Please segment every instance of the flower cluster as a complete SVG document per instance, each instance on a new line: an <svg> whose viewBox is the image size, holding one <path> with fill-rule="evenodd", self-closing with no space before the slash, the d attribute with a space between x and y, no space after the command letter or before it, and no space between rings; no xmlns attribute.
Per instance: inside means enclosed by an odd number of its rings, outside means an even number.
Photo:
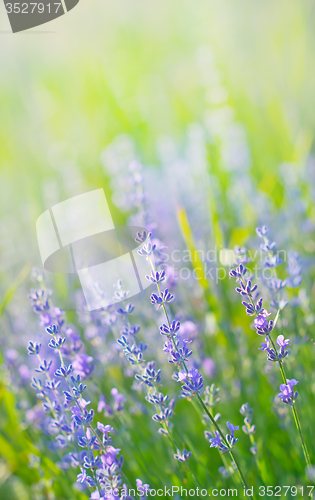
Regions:
<svg viewBox="0 0 315 500"><path fill-rule="evenodd" d="M243 304L246 308L246 313L251 316L255 316L254 323L257 334L265 336L265 342L261 343L259 350L266 351L268 360L279 363L281 374L285 380L284 370L282 365L283 359L287 357L289 353L287 349L290 345L290 340L285 338L283 334L277 336L277 340L278 350L271 337L271 334L278 319L280 313L287 303L285 299L281 300L277 298L277 293L281 291L287 284L287 280L282 281L278 279L275 272L273 279L269 283L269 288L273 289L275 293L271 302L272 305L278 307L278 312L275 321L268 321L269 313L262 307L263 299L260 297L256 303L254 301L257 297L253 296L252 292L257 290L257 286L252 287L251 280L246 277L247 273L247 268L237 260L238 266L230 271L230 276L235 278L240 285L235 290L243 296L248 297L248 302L243 301ZM263 241L260 246L261 250L267 255L264 261L264 266L274 268L281 263L281 259L272 253L276 246L275 242L271 242L266 236L268 231L266 226L256 228L256 233ZM278 396L284 403L293 406L298 393L293 391L293 387L298 383L295 379L287 380L287 384L281 384ZM289 270L291 277L294 275L299 276L301 269L298 263L298 254L291 253L289 259ZM235 253L243 259L247 252L245 246L241 249L238 247ZM297 287L300 280L296 280Z"/></svg>
<svg viewBox="0 0 315 500"><path fill-rule="evenodd" d="M151 268L151 273L145 277L149 280L157 285L157 293L153 294L154 298L151 302L155 304L159 304L159 308L162 307L166 321L160 327L160 335L167 337L163 351L169 355L169 363L177 365L179 371L173 373L173 378L177 381L183 384L181 388L181 396L188 398L197 397L202 406L206 411L207 415L216 428L214 438L211 433L205 433L206 437L210 439L211 447L217 447L220 451L232 453L231 450L239 440L234 435L234 431L239 429L228 422L227 425L230 431L225 438L215 420L207 409L209 398L209 388L204 402L200 396L203 390L203 378L201 373L195 367L189 369L187 363L193 352L187 347L191 340L184 339L181 333L181 323L178 319L170 320L166 308L167 301L165 297L168 293L168 289L162 290L160 285L165 279L165 273L156 270L153 260L153 255L154 249L150 242L146 242L140 250L138 250L139 255L145 256ZM184 449L180 460L178 453L173 456L181 461L190 457ZM243 264L240 264L240 270L239 274L242 275L243 269ZM146 235L150 238L151 234ZM173 300L173 295L170 300Z"/></svg>
<svg viewBox="0 0 315 500"><path fill-rule="evenodd" d="M147 349L147 345L142 342L137 342L136 335L139 331L140 327L131 326L126 315L125 320L124 328L121 332L122 337L118 339L117 342L135 371L135 378L138 383L147 387L147 394L145 398L148 402L154 406L155 412L152 417L154 421L160 424L159 433L168 436L171 440L171 427L170 420L172 416L175 403L175 399L170 400L168 394L164 395L159 389L161 381L161 370L156 368L155 361L146 362L143 357L143 353ZM147 278L156 283L161 281L165 278L163 273L156 273ZM174 454L174 458L181 461L187 460L190 455L186 453L185 449L183 453L178 452ZM137 239L141 240L146 237L146 233L142 234L138 232ZM125 298L129 296L129 291L125 291ZM119 285L122 288L121 281Z"/></svg>
<svg viewBox="0 0 315 500"><path fill-rule="evenodd" d="M183 338L180 333L181 322L177 320L170 322L168 316L166 315L167 322L160 325L160 334L168 338L164 346L163 351L169 355L169 363L177 365L178 368L183 368L178 372L174 372L174 379L182 383L182 397L191 397L201 393L203 386L203 377L196 369L188 370L185 364L191 356L193 352L187 347L192 341ZM165 305L174 300L174 296L169 293L168 288L161 289L160 285L166 278L165 270L159 271L156 270L153 263L153 255L156 245L152 245L150 241L151 233L148 233L146 242L138 252L140 256L145 256L151 267L150 275L146 275L146 278L157 286L157 293L151 294L151 304L158 304L158 308L162 307L165 312ZM139 235L137 235L135 240L139 239Z"/></svg>
<svg viewBox="0 0 315 500"><path fill-rule="evenodd" d="M272 347L271 346L271 341L269 337L265 337L265 342L260 344L262 345L257 349L268 352L267 353L267 359L270 361L278 361L285 358L289 353L289 351L285 349L290 345L290 343L289 339L285 339L283 335L279 335L277 338L277 343L279 347L279 351L277 351Z"/></svg>
<svg viewBox="0 0 315 500"><path fill-rule="evenodd" d="M239 430L239 426L235 426L229 422L227 422L227 426L230 432L229 434L226 434L225 439L229 446L223 441L223 434L218 431L214 431L214 438L210 432L205 432L206 437L210 443L210 447L215 447L219 449L223 453L229 452L229 449L234 447L238 441L238 438L235 438L234 431Z"/></svg>
<svg viewBox="0 0 315 500"><path fill-rule="evenodd" d="M278 396L282 401L282 402L291 406L293 406L298 396L298 392L294 391L293 387L297 385L298 381L294 379L288 380L290 379L286 379L287 384L281 384L280 387L280 391L281 391L278 395Z"/></svg>
<svg viewBox="0 0 315 500"><path fill-rule="evenodd" d="M60 328L64 323L64 312L57 307L52 307L51 303L50 298L53 292L49 289L43 288L43 276L36 268L32 268L32 274L33 280L37 282L41 287L37 289L31 289L29 294L29 298L34 312L39 315L40 322L41 326L45 327L49 326L53 323L56 323Z"/></svg>
<svg viewBox="0 0 315 500"><path fill-rule="evenodd" d="M105 396L102 393L100 396L97 408L98 413L102 412L103 411L105 415L105 416L109 417L114 415L114 413L118 413L123 411L125 406L126 398L123 394L119 393L118 389L114 387L114 388L111 389L111 395L113 399L113 404L109 405L110 404L107 404Z"/></svg>
<svg viewBox="0 0 315 500"><path fill-rule="evenodd" d="M195 368L188 371L182 370L175 375L178 381L185 383L182 387L182 395L186 397L190 397L194 396L198 393L200 393L203 387L203 379L202 375L198 372Z"/></svg>
<svg viewBox="0 0 315 500"><path fill-rule="evenodd" d="M90 402L82 398L87 387L82 381L80 374L73 376L73 366L65 364L61 350L66 340L65 337L58 336L59 331L57 325L53 324L45 329L51 337L48 346L53 350L57 350L60 358L60 367L54 371L54 378L50 378L51 361L42 360L40 356L40 345L33 342L29 342L28 351L30 355L36 355L39 361L39 367L36 371L45 376L44 380L33 378L32 386L37 392L37 397L42 400L45 412L50 415L49 429L55 437L56 447L63 449L72 448L64 456L60 465L65 469L69 466L80 467L81 471L77 478L78 483L83 484L95 489L90 498L94 499L109 498L104 490L110 488L119 490L122 486L122 482L120 473L123 462L123 456L119 457L120 451L111 446L111 439L109 433L113 430L111 426L97 422L97 429L93 428L94 410L89 408ZM76 451L77 446L82 449L81 453ZM65 399L62 403L62 394Z"/></svg>
<svg viewBox="0 0 315 500"><path fill-rule="evenodd" d="M254 323L255 328L258 335L269 335L272 331L274 327L274 321L268 321L269 312L263 308L263 300L261 296L257 301L258 296L257 293L257 284L252 285L252 281L249 276L247 279L248 270L241 262L239 266L229 272L231 277L235 278L239 286L236 287L236 292L247 299L242 301L242 303L245 307L247 316L255 316ZM242 249L242 255L246 255L247 250L244 246Z"/></svg>
<svg viewBox="0 0 315 500"><path fill-rule="evenodd" d="M60 468L65 469L69 467L80 468L80 472L77 477L77 481L81 488L86 487L92 488L91 499L100 500L126 498L127 487L122 483L121 474L123 459L119 449L114 448L111 443L111 433L113 428L100 422L94 427L94 409L89 409L90 403L82 397L87 388L84 379L91 376L93 368L91 363L93 358L84 354L78 354L78 339L71 329L64 324L64 319L59 319L58 324L52 323L46 327L46 331L50 338L48 345L48 351L57 353L60 362L56 365L56 359L50 359L48 354L43 360L40 353L44 350L40 343L30 341L28 347L29 355L37 357L39 365L35 371L42 375L42 379L33 377L32 386L36 391L37 396L42 402L46 417L43 422L47 434L54 437L53 448L65 450L62 459L58 464ZM41 324L43 321L42 314L47 314L51 317L61 318L60 310L53 307L49 298L51 294L41 289L30 293L34 311L40 315ZM111 394L114 400L114 411L122 411L126 398L113 387ZM99 403L98 410L100 411L105 408ZM72 345L67 345L67 336ZM131 308L127 306L128 314ZM103 402L105 407L105 396Z"/></svg>

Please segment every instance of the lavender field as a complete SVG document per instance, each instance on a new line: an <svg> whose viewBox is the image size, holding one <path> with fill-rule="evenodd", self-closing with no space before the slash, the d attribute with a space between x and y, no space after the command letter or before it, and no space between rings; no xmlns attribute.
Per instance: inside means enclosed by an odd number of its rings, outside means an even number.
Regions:
<svg viewBox="0 0 315 500"><path fill-rule="evenodd" d="M2 118L0 125L0 500L82 500L221 497L301 499L314 497L315 480L315 172L313 95L315 86L314 5L309 1L294 2L206 1L99 2L82 0L76 10L45 28L47 33L2 35L0 98ZM133 268L117 264L118 254L110 258L106 271L63 267L61 259L54 268L48 258L51 232L58 228L57 208L91 193L99 193L109 211L120 259L130 251ZM63 219L65 239L58 237L59 247L72 236L75 224L87 224L91 237L100 232L94 211L88 226L82 203L69 224ZM119 237L123 227L132 234L132 249ZM0 20L0 31L7 29L4 18ZM69 247L75 265L75 247Z"/></svg>

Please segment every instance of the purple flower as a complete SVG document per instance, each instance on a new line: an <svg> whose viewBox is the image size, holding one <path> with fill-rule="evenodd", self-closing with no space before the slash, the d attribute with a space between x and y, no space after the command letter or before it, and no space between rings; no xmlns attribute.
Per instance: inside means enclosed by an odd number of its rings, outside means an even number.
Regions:
<svg viewBox="0 0 315 500"><path fill-rule="evenodd" d="M113 415L113 411L111 407L108 405L106 403L105 397L102 395L100 395L100 396L97 408L98 413L104 411L106 416L110 416Z"/></svg>
<svg viewBox="0 0 315 500"><path fill-rule="evenodd" d="M173 320L170 326L164 324L161 326L160 327L160 332L162 335L175 336L175 334L179 331L180 327L180 322L175 320Z"/></svg>
<svg viewBox="0 0 315 500"><path fill-rule="evenodd" d="M159 283L165 280L165 270L159 271L155 271L155 273L152 269L150 275L146 275L146 279L152 282L153 283Z"/></svg>
<svg viewBox="0 0 315 500"><path fill-rule="evenodd" d="M192 351L185 347L181 348L177 348L179 349L175 352L176 351L171 351L170 354L171 354L171 358L169 360L170 363L181 363L187 361L190 356L192 355Z"/></svg>
<svg viewBox="0 0 315 500"><path fill-rule="evenodd" d="M35 371L40 372L44 380L33 379L32 386L37 391L37 397L43 401L43 409L38 417L33 410L27 414L27 418L37 424L37 420L47 434L55 435L55 442L51 445L55 449L61 449L73 445L75 440L85 450L81 453L73 452L65 454L59 463L60 468L80 467L81 473L76 477L79 483L84 483L93 488L98 487L91 497L99 498L103 500L117 497L112 495L108 496L105 492L104 475L110 467L111 479L116 485L120 485L120 472L124 457L116 458L120 451L110 446L111 438L108 434L112 430L111 426L98 423L98 433L92 426L95 411L86 409L91 402L83 400L82 393L87 387L82 383L82 379L89 376L94 369L93 358L85 354L76 354L72 364L65 364L64 359L69 363L68 356L78 351L80 336L70 328L65 328L61 331L68 339L57 336L64 322L61 318L64 313L58 308L51 308L48 299L51 293L40 291L31 292L31 298L35 312L40 313L42 323L49 326L45 329L50 336L49 347L58 351L61 364L54 368L54 373L59 380L52 379L48 374L52 366L52 360L39 358L40 344L30 342L28 348L29 354L38 356L40 366ZM112 392L116 405L122 405L125 399L115 388ZM62 391L66 399L65 404L61 405L59 401L61 394L60 386L66 389ZM69 338L73 344L70 348L64 345ZM85 469L91 469L95 478L91 477ZM96 475L94 469L102 469L102 474ZM95 452L103 448L102 458ZM57 322L52 324L51 319Z"/></svg>
<svg viewBox="0 0 315 500"><path fill-rule="evenodd" d="M142 248L139 250L137 250L138 254L142 256L146 256L149 257L154 251L156 247L156 246L154 243L152 246L151 242L147 242L149 243L144 244Z"/></svg>
<svg viewBox="0 0 315 500"><path fill-rule="evenodd" d="M257 284L256 284L252 286L252 284L251 280L249 280L246 282L245 278L242 282L241 280L240 283L241 286L236 288L236 291L243 296L251 296L253 292L257 290ZM245 282L245 283L243 282L244 280Z"/></svg>
<svg viewBox="0 0 315 500"><path fill-rule="evenodd" d="M29 341L28 350L28 354L31 355L38 355L40 351L41 347L41 344L35 343L37 342L33 343L32 341Z"/></svg>
<svg viewBox="0 0 315 500"><path fill-rule="evenodd" d="M114 428L109 425L105 425L99 422L97 422L97 426L98 430L104 434L106 434L106 435L113 430L113 429Z"/></svg>
<svg viewBox="0 0 315 500"><path fill-rule="evenodd" d="M241 263L236 269L232 269L229 274L232 277L237 278L241 278L246 274L247 270L247 268Z"/></svg>
<svg viewBox="0 0 315 500"><path fill-rule="evenodd" d="M93 357L89 356L85 353L81 353L83 354L78 354L72 364L72 367L75 374L79 374L82 379L83 379L90 376L94 369L93 360L94 362Z"/></svg>
<svg viewBox="0 0 315 500"><path fill-rule="evenodd" d="M203 380L202 376L198 371L197 369L192 369L186 374L185 383L182 387L182 394L187 397L190 396L188 397L194 396L199 393L203 387ZM178 373L179 377L179 381L183 375L182 371Z"/></svg>
<svg viewBox="0 0 315 500"><path fill-rule="evenodd" d="M140 479L136 479L136 485L140 495L140 500L142 500L148 496L148 492L150 491L150 487L149 484L144 484Z"/></svg>
<svg viewBox="0 0 315 500"><path fill-rule="evenodd" d="M108 446L106 452L106 454L104 454L101 456L101 460L104 465L112 466L115 463L117 463L117 459L116 456L119 455L120 451L122 450L118 449L117 449L112 446Z"/></svg>
<svg viewBox="0 0 315 500"><path fill-rule="evenodd" d="M134 310L134 305L129 303L126 307L125 309L121 308L117 309L117 313L123 316L126 316L132 314Z"/></svg>
<svg viewBox="0 0 315 500"><path fill-rule="evenodd" d="M298 395L298 392L293 390L293 387L298 384L298 381L294 379L289 380L288 378L287 380L287 384L281 384L280 387L280 391L281 391L278 395L278 396L282 401L283 403L288 404L291 406L293 406Z"/></svg>
<svg viewBox="0 0 315 500"><path fill-rule="evenodd" d="M185 381L187 377L187 374L185 370L180 370L182 371L178 372L178 381Z"/></svg>
<svg viewBox="0 0 315 500"><path fill-rule="evenodd" d="M268 321L267 317L271 314L268 314L266 310L264 310L255 318L254 322L255 328L258 329L262 330L264 328L268 326Z"/></svg>
<svg viewBox="0 0 315 500"><path fill-rule="evenodd" d="M182 462L184 462L188 460L192 454L192 452L188 452L185 448L181 453L179 449L177 449L177 453L175 455L174 453L174 458L179 461Z"/></svg>
<svg viewBox="0 0 315 500"><path fill-rule="evenodd" d="M236 430L239 430L239 426L235 426L229 422L226 423L228 424L226 424L230 432L231 433L226 435L226 439L230 447L234 447L238 440L239 439L235 438L234 433Z"/></svg>
<svg viewBox="0 0 315 500"><path fill-rule="evenodd" d="M255 305L251 302L242 301L242 304L245 306L247 315L252 316L258 314L263 314L265 310L264 310L262 306L263 300L264 299L260 298Z"/></svg>
<svg viewBox="0 0 315 500"><path fill-rule="evenodd" d="M282 263L282 259L276 254L272 256L270 256L268 255L265 260L264 266L268 268L271 268L276 267Z"/></svg>
<svg viewBox="0 0 315 500"><path fill-rule="evenodd" d="M86 479L87 476L86 471L85 469L81 468L80 467L81 473L77 475L77 482L84 483Z"/></svg>
<svg viewBox="0 0 315 500"><path fill-rule="evenodd" d="M40 322L41 326L44 326L45 328L52 324L52 316L47 312L40 315Z"/></svg>
<svg viewBox="0 0 315 500"><path fill-rule="evenodd" d="M280 354L281 358L283 358L288 354L288 350L287 352L286 349L290 344L290 340L288 339L284 339L284 337L283 335L279 335L277 338L277 343L280 348Z"/></svg>
<svg viewBox="0 0 315 500"><path fill-rule="evenodd" d="M141 327L136 325L131 326L129 325L125 325L123 330L121 332L122 335L129 335L133 336L137 334L140 330Z"/></svg>
<svg viewBox="0 0 315 500"><path fill-rule="evenodd" d="M145 242L145 240L151 236L151 235L150 231L149 233L145 230L141 231L143 232L138 232L135 238L135 241L139 243L141 243Z"/></svg>
<svg viewBox="0 0 315 500"><path fill-rule="evenodd" d="M171 353L173 350L174 349L172 341L169 341L165 342L163 350L166 353Z"/></svg>
<svg viewBox="0 0 315 500"><path fill-rule="evenodd" d="M232 437L234 437L234 434L235 430L239 430L239 426L235 426L229 422L226 423L228 424L226 424L228 428L230 431Z"/></svg>
<svg viewBox="0 0 315 500"><path fill-rule="evenodd" d="M258 236L263 238L266 234L267 234L268 230L267 226L263 225L265 226L259 227L256 228L256 232Z"/></svg>
<svg viewBox="0 0 315 500"><path fill-rule="evenodd" d="M220 435L219 431L214 431L215 437L210 439L209 441L210 443L210 447L214 447L218 448L221 452L225 452L228 451L229 448L225 445Z"/></svg>
<svg viewBox="0 0 315 500"><path fill-rule="evenodd" d="M51 291L47 290L47 292L40 288L41 289L34 290L36 289L31 289L29 296L30 300L31 300L33 309L35 313L40 314L45 311L49 310L50 307L49 302L49 296L51 295Z"/></svg>
<svg viewBox="0 0 315 500"><path fill-rule="evenodd" d="M116 387L111 390L111 393L115 401L115 403L114 410L118 412L119 411L123 410L124 406L124 404L126 401L126 400L125 396L119 393Z"/></svg>
<svg viewBox="0 0 315 500"><path fill-rule="evenodd" d="M260 350L265 351L269 349L270 345L270 341L269 337L265 337L265 343L261 343L261 347L257 348Z"/></svg>
<svg viewBox="0 0 315 500"><path fill-rule="evenodd" d="M267 317L271 314L269 313L263 309L255 319L254 324L256 328L256 333L259 335L267 335L272 332L274 324L272 320L268 322Z"/></svg>
<svg viewBox="0 0 315 500"><path fill-rule="evenodd" d="M257 348L260 350L268 352L267 353L267 359L270 361L276 361L278 360L278 356L276 351L272 348L270 348L270 344L271 342L269 337L265 337L265 343L261 343L261 347ZM284 356L279 355L279 358L284 357Z"/></svg>
<svg viewBox="0 0 315 500"><path fill-rule="evenodd" d="M302 267L299 262L299 254L294 252L288 252L288 265L287 270L290 276L286 281L289 288L298 288L302 280L301 271L302 271Z"/></svg>
<svg viewBox="0 0 315 500"><path fill-rule="evenodd" d="M197 369L190 369L188 373L188 377L193 381L191 382L195 382L201 377L203 376L198 372L198 370Z"/></svg>
<svg viewBox="0 0 315 500"><path fill-rule="evenodd" d="M273 278L266 282L270 289L277 291L282 289L287 286L287 282L288 281L279 279Z"/></svg>

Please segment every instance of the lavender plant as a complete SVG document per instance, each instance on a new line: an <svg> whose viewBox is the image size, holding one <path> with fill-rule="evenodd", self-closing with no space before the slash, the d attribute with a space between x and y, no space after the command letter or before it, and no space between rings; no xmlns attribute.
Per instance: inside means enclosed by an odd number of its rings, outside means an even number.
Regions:
<svg viewBox="0 0 315 500"><path fill-rule="evenodd" d="M171 419L175 403L175 398L169 401L169 395L160 392L161 373L161 369L156 369L156 363L153 361L145 362L143 355L148 346L142 342L136 342L136 335L140 330L140 326L131 325L128 318L134 312L134 306L130 303L123 308L118 308L117 312L123 319L125 324L121 334L121 338L117 339L117 342L135 371L135 378L138 383L143 384L147 387L148 391L145 399L154 406L156 413L151 418L161 425L158 432L167 436L175 450L174 458L180 462L187 461L192 454L185 449L181 452L177 446L172 433ZM130 295L128 291L122 290L122 281L117 283L116 300L126 299Z"/></svg>
<svg viewBox="0 0 315 500"><path fill-rule="evenodd" d="M30 341L28 347L28 355L37 357L40 366L34 371L41 374L41 378L33 378L32 386L36 391L36 395L42 402L45 413L48 417L43 422L47 433L54 438L52 445L54 449L64 451L59 466L65 470L70 466L75 468L79 467L81 472L77 475L78 485L87 486L92 490L90 500L97 500L130 498L127 493L127 486L123 484L121 470L123 463L123 457L120 453L120 449L114 448L111 443L112 439L110 433L114 430L111 425L99 422L94 426L94 410L88 408L91 403L83 398L83 394L87 388L83 380L92 373L84 354L78 354L77 337L71 349L67 349L66 338L62 334L69 334L69 330L64 325L64 320L60 320L62 313L59 309L52 307L49 297L52 293L41 289L31 291L30 298L32 302L34 311L40 315L41 322L58 318L59 325L53 324L47 327L46 332L51 336L48 346L50 350L58 354L59 364L51 377L52 366L56 362L48 356L41 358L42 347L40 343ZM124 400L117 390L112 392L119 409ZM66 361L74 350L77 355L76 359L69 365ZM148 490L149 486L138 480L140 491Z"/></svg>
<svg viewBox="0 0 315 500"><path fill-rule="evenodd" d="M271 305L279 309L273 321L267 318L272 314L263 308L263 298L258 296L257 285L252 283L252 276L245 266L250 260L247 254L247 248L235 247L236 258L238 266L230 271L230 276L236 279L238 285L236 290L243 298L247 298L241 302L245 307L247 315L254 317L254 324L257 335L266 337L264 341L258 349L267 352L267 359L272 362L277 362L278 364L283 382L280 386L280 392L278 396L283 403L291 407L295 423L300 438L304 456L307 466L310 466L310 458L301 427L296 407L296 400L299 394L294 388L299 381L287 378L284 366L284 361L290 352L286 349L290 344L289 339L285 339L284 335L278 335L275 345L272 335L280 315L287 304L287 300L281 297L281 291L286 285L286 281L277 278L276 267L280 265L282 261L277 253L273 253L277 243L269 241L266 235L268 230L266 226L256 228L256 232L263 241L260 247L265 256L263 264L265 268L271 268L273 271L273 276L269 282L269 287L273 293ZM295 256L291 271L299 276L301 270L296 264L297 257ZM295 281L296 286L300 281L300 278Z"/></svg>
<svg viewBox="0 0 315 500"><path fill-rule="evenodd" d="M192 354L192 350L188 346L190 342L182 337L180 333L180 321L174 320L171 321L167 310L166 305L173 301L174 297L166 287L163 291L160 285L165 279L165 273L156 269L154 262L154 252L156 248L156 244L150 242L151 234L144 231L141 233L137 233L135 240L139 243L143 243L142 247L138 251L139 255L144 256L150 265L150 274L145 277L157 285L157 293L151 294L151 303L157 306L158 310L162 308L166 322L160 326L160 333L167 338L163 351L169 355L169 363L174 364L179 370L173 374L174 379L183 384L181 388L181 396L191 400L195 397L196 398L215 428L214 437L210 437L210 447L215 447L224 454L229 453L243 486L247 488L246 482L244 476L235 456L233 449L238 441L234 434L239 427L227 422L229 433L225 435L212 415L201 396L203 388L203 378L196 368L189 368L188 361Z"/></svg>

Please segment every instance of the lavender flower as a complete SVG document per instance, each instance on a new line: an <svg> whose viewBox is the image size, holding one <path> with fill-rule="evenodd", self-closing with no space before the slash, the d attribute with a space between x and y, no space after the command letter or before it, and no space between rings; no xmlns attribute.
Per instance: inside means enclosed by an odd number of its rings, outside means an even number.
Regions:
<svg viewBox="0 0 315 500"><path fill-rule="evenodd" d="M278 354L279 358L282 359L288 355L288 351L286 351L286 349L290 344L290 340L288 339L284 339L284 337L283 335L279 335L277 338L277 343L280 348L280 350Z"/></svg>
<svg viewBox="0 0 315 500"><path fill-rule="evenodd" d="M219 449L219 451L223 452L224 453L228 451L229 449L223 441L221 436L219 432L217 431L214 432L215 437L214 438L210 438L209 443L210 441L210 447L215 447Z"/></svg>
<svg viewBox="0 0 315 500"><path fill-rule="evenodd" d="M176 454L174 454L174 458L179 461L182 462L184 462L188 460L192 454L193 453L189 452L185 449L184 448L182 452L179 451L181 450L178 449Z"/></svg>
<svg viewBox="0 0 315 500"><path fill-rule="evenodd" d="M254 322L255 328L256 326L256 331L258 335L265 335L271 333L273 329L274 323L272 320L268 322L267 317L271 314L266 311L267 310L262 310L255 319Z"/></svg>
<svg viewBox="0 0 315 500"><path fill-rule="evenodd" d="M182 394L186 397L190 397L194 396L198 393L200 393L203 387L203 380L202 376L197 369L192 369L187 372L183 371L179 372L178 377L178 381L183 381L186 383L182 387Z"/></svg>
<svg viewBox="0 0 315 500"><path fill-rule="evenodd" d="M239 426L235 426L229 422L227 422L227 426L230 432L231 433L226 435L226 439L230 446L230 447L234 447L236 443L240 440L237 438L235 438L234 434L235 430L239 430Z"/></svg>
<svg viewBox="0 0 315 500"><path fill-rule="evenodd" d="M290 379L286 379L287 384L281 384L280 387L280 391L281 391L278 395L278 396L282 401L282 402L291 406L293 406L298 396L298 392L293 390L293 387L298 384L298 381L294 379L288 380Z"/></svg>

